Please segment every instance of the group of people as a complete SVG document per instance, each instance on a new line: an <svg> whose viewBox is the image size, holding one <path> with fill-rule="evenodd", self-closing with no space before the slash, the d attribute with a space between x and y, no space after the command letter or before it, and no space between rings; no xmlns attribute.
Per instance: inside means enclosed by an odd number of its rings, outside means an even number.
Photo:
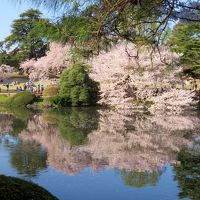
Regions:
<svg viewBox="0 0 200 200"><path fill-rule="evenodd" d="M31 82L24 83L23 86L19 85L19 82L15 83L14 85L14 83L10 84L12 83L7 83L3 85L6 87L7 91L9 91L10 87L10 86L17 85L16 88L16 90L17 92L28 91L35 94L42 94L42 93L44 89L44 85L40 84L36 85ZM0 94L1 92L1 87L0 89Z"/></svg>
<svg viewBox="0 0 200 200"><path fill-rule="evenodd" d="M26 83L22 86L18 86L16 87L16 91L20 92L23 91L28 91L35 94L42 94L42 93L44 89L44 85L39 85L41 84L36 85L32 84L34 83L28 82Z"/></svg>

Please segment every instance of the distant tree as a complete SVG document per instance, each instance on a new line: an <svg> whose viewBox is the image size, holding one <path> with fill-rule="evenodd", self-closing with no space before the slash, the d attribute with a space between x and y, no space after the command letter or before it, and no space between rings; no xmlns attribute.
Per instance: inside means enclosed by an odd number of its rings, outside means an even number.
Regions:
<svg viewBox="0 0 200 200"><path fill-rule="evenodd" d="M19 67L20 59L21 59L20 55L22 54L19 54L17 55L15 50L12 50L8 52L6 50L4 47L4 46L3 42L0 42L0 65L7 65L12 66Z"/></svg>
<svg viewBox="0 0 200 200"><path fill-rule="evenodd" d="M185 65L190 71L193 75L200 75L200 23L180 23L175 26L175 27L170 38L169 39L169 43L171 46L172 50L176 52L181 54L181 63Z"/></svg>
<svg viewBox="0 0 200 200"><path fill-rule="evenodd" d="M14 20L11 27L11 33L3 42L5 48L11 50L11 53L7 54L9 57L5 60L10 60L10 57L13 56L18 60L18 64L22 61L26 60L27 59L34 59L36 60L41 57L45 55L48 48L48 42L47 37L44 36L40 31L38 27L41 27L42 25L49 24L49 22L47 19L41 18L42 13L38 10L31 9L26 11L20 15L19 19Z"/></svg>

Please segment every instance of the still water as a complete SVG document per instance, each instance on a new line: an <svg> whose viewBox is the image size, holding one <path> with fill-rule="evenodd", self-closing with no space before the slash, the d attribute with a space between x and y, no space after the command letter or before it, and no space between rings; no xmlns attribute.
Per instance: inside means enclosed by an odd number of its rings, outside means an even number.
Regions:
<svg viewBox="0 0 200 200"><path fill-rule="evenodd" d="M0 174L18 177L36 183L50 192L59 199L64 200L151 200L200 199L200 160L199 139L200 121L198 117L195 113L190 113L180 116L154 116L137 114L127 115L108 110L84 109L77 109L75 108L62 111L57 110L40 112L32 112L25 109L9 110L1 108L0 121Z"/></svg>

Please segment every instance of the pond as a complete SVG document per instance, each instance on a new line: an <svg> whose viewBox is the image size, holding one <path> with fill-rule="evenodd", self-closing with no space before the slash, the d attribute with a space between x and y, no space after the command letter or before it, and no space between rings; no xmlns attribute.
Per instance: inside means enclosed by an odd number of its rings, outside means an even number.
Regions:
<svg viewBox="0 0 200 200"><path fill-rule="evenodd" d="M186 199L200 199L200 160L199 139L200 121L197 115L193 112L180 116L154 116L138 114L128 115L110 110L97 110L93 108L80 109L76 108L63 110L52 110L41 112L34 112L24 109L9 110L1 108L0 121L0 174L8 176L14 176L35 183L44 188L59 199L64 200L81 200L79 199L96 200L163 200Z"/></svg>

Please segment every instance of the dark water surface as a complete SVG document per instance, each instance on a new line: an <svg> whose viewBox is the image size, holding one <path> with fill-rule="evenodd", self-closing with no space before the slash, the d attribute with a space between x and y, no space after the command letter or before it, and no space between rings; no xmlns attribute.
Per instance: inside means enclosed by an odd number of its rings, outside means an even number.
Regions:
<svg viewBox="0 0 200 200"><path fill-rule="evenodd" d="M46 111L38 113L34 113L25 109L9 110L1 108L0 121L0 174L18 177L36 183L50 192L61 200L153 200L200 199L200 163L199 136L200 120L193 112L183 116L152 116L136 114L131 116L108 110L82 109L70 109L62 111Z"/></svg>

